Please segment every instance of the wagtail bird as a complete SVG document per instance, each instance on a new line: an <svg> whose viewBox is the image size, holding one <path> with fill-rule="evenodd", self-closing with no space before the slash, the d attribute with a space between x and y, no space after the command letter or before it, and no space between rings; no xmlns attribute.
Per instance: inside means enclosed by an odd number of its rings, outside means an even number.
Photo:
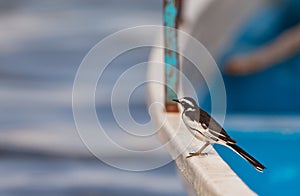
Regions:
<svg viewBox="0 0 300 196"><path fill-rule="evenodd" d="M203 155L207 155L206 153L202 153L205 148L210 144L214 144L214 143L223 145L233 150L234 151L250 163L256 169L261 172L265 169L265 166L263 165L249 154L237 145L236 141L230 137L219 123L215 120L206 112L199 107L194 99L189 97L184 97L180 99L173 99L173 101L177 102L182 105L183 109L182 118L184 123L188 129L192 134L194 136L198 139L205 142L204 146L201 147L199 151L190 153L187 157L188 158L195 156Z"/></svg>

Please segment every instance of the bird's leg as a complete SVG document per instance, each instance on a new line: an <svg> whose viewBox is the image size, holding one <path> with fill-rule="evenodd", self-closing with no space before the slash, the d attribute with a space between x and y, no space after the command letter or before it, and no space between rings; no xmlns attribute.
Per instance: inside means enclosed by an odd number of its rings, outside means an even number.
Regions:
<svg viewBox="0 0 300 196"><path fill-rule="evenodd" d="M189 153L189 156L185 157L188 158L195 156L203 155L207 155L207 153L202 153L202 151L211 143L207 142L201 147L201 149L196 152L192 153Z"/></svg>

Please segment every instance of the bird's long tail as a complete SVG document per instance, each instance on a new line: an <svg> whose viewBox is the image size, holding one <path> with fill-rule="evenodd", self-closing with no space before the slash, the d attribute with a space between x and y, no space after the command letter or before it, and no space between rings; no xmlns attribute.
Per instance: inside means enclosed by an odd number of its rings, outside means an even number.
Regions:
<svg viewBox="0 0 300 196"><path fill-rule="evenodd" d="M253 157L237 145L235 144L228 143L226 144L242 157L246 160L256 169L261 172L266 168L264 165L263 165Z"/></svg>

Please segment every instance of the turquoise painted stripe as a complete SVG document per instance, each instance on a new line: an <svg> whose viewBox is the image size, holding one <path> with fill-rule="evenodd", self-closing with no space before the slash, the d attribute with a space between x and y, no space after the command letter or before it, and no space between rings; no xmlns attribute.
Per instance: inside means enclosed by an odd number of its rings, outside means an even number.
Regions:
<svg viewBox="0 0 300 196"><path fill-rule="evenodd" d="M177 97L176 92L174 92L174 90L176 91L177 89L178 76L176 72L173 68L179 69L178 61L178 57L175 51L177 51L177 34L175 30L176 26L176 20L178 12L178 8L174 5L176 0L165 0L166 2L164 9L164 25L166 26L165 35L165 42L166 46L165 53L165 69L167 89L166 90L166 97L167 101L173 101L171 100Z"/></svg>

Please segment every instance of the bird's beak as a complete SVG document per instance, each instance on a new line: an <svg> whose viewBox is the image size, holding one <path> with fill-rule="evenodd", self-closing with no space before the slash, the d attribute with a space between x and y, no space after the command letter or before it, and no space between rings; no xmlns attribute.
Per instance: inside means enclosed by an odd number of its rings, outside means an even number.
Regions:
<svg viewBox="0 0 300 196"><path fill-rule="evenodd" d="M180 103L178 99L173 99L174 102Z"/></svg>

